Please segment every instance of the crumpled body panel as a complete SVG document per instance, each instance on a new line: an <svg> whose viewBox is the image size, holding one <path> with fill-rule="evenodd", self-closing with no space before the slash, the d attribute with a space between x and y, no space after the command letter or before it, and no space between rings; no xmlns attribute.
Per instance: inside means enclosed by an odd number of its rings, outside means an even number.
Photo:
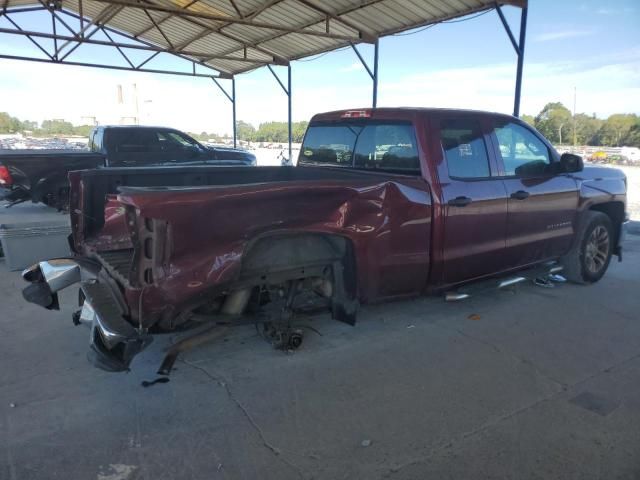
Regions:
<svg viewBox="0 0 640 480"><path fill-rule="evenodd" d="M153 283L144 287L142 304L145 314L158 315L175 315L188 305L221 286L231 285L240 273L243 255L249 243L265 235L288 233L323 233L343 236L351 242L356 259L358 299L364 303L393 297L419 294L425 289L429 271L431 201L426 183L421 179L402 176L364 175L365 179L337 181L292 181L235 186L164 189L125 188L116 201L108 200L106 208L108 214L102 232L90 241L104 249L113 240L122 246L123 207L135 213L136 225L148 225L150 220L166 226L163 242L166 253L162 265L155 265ZM129 304L137 305L140 288L130 288L125 293Z"/></svg>

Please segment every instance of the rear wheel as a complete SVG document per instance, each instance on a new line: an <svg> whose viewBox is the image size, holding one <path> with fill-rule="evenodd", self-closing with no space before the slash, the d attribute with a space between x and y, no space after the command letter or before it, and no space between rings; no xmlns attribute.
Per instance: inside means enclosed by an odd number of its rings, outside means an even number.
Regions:
<svg viewBox="0 0 640 480"><path fill-rule="evenodd" d="M579 228L577 241L573 248L562 260L564 268L563 275L569 280L575 283L584 284L597 282L603 276L607 269L611 259L613 244L613 231L611 221L608 216L600 212L588 211L585 216Z"/></svg>

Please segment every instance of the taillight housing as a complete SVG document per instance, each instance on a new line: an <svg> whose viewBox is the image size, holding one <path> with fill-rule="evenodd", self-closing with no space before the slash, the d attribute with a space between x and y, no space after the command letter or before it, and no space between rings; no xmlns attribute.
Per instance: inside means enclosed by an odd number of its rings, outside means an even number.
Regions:
<svg viewBox="0 0 640 480"><path fill-rule="evenodd" d="M0 185L6 185L8 186L13 184L13 180L9 171L7 167L2 165L0 165Z"/></svg>
<svg viewBox="0 0 640 480"><path fill-rule="evenodd" d="M342 112L341 118L370 118L371 116L371 111L369 110L350 110L343 113Z"/></svg>

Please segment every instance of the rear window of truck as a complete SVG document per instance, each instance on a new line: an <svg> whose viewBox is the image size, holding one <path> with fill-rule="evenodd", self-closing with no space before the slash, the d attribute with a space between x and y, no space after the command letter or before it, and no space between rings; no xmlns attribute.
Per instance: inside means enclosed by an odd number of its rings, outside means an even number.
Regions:
<svg viewBox="0 0 640 480"><path fill-rule="evenodd" d="M315 123L309 126L301 149L298 164L323 165L361 169L389 171L403 173L420 174L420 166L414 129L411 123L361 121L339 123Z"/></svg>

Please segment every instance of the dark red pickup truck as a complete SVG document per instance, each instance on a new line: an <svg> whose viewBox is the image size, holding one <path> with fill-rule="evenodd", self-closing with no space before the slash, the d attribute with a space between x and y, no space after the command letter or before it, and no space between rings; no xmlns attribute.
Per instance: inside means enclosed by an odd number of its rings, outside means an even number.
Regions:
<svg viewBox="0 0 640 480"><path fill-rule="evenodd" d="M48 308L58 308L57 291L80 281L80 308L73 320L92 326L90 358L96 366L113 371L127 370L133 357L149 343L152 334L205 324L240 323L249 318L268 326L271 338L296 343L289 330L272 326L291 323L293 314L309 308L329 308L336 319L354 323L358 304L447 291L452 299L465 297L470 281L501 286L563 268L563 276L577 283L595 283L606 271L612 254L620 256L625 217L626 180L620 170L584 167L579 156L558 153L540 134L513 116L473 111L404 108L340 111L316 115L310 123L296 167L254 168L219 167L214 174L200 167L137 168L79 171L70 173L73 258L41 262L23 273L30 285L24 290L25 299Z"/></svg>

